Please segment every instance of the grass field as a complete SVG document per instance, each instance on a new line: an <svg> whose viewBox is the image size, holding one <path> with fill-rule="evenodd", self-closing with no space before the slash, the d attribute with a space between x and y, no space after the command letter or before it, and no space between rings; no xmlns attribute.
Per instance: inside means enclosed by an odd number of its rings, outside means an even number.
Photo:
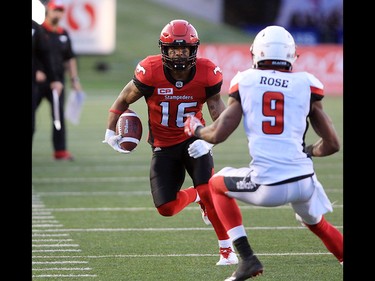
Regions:
<svg viewBox="0 0 375 281"><path fill-rule="evenodd" d="M203 223L198 207L193 204L176 216L167 218L160 216L154 207L150 193L148 176L151 151L146 141L147 133L145 103L141 100L132 106L142 119L144 130L143 138L136 151L128 155L119 154L102 142L106 126L107 111L123 85L130 79L136 61L150 52L157 52L156 37L167 20L185 16L154 5L148 1L119 1L117 2L118 14L118 48L113 55L104 57L94 56L80 58L80 76L87 95L79 126L68 124L68 145L75 158L75 162L57 162L52 159L51 124L47 103L43 102L38 112L32 155L32 281L80 280L121 281L125 280L152 281L160 280L169 281L222 281L235 270L236 266L214 266L219 257L217 241L213 229ZM257 208L240 203L246 229L254 249L265 266L264 275L254 280L301 281L343 281L343 269L317 238L294 219L294 214L289 206L274 208ZM343 142L341 151L333 156L314 159L317 174L334 206L334 212L325 216L343 232ZM215 170L226 166L244 167L249 162L246 141L243 130L240 126L226 142L214 148ZM343 139L343 98L328 96L324 100L326 112L331 116L339 135ZM217 27L195 19L201 38L207 38L207 42L213 41L212 32ZM249 39L238 31L223 27L218 30L228 35L230 40L241 42ZM112 67L105 73L95 72L93 65L100 60L105 60ZM136 12L144 11L143 22L138 22ZM308 134L308 144L317 139L313 134ZM191 185L190 179L186 178L185 187Z"/></svg>
<svg viewBox="0 0 375 281"><path fill-rule="evenodd" d="M178 215L170 218L161 217L153 207L148 180L150 149L145 140L147 129L144 121L145 134L142 141L135 152L129 155L123 155L115 152L107 145L101 143L104 134L107 109L112 100L109 93L107 99L94 94L87 98L80 125L69 125L69 147L77 160L73 162L55 162L52 158L50 135L51 122L47 118L47 103L43 104L38 115L38 131L35 137L32 160L33 216L32 266L33 280L100 280L107 281L130 280L222 280L233 271L234 267L216 267L218 247L214 231L203 223L198 207L193 204ZM261 280L342 280L342 268L323 246L317 238L297 223L289 206L270 209L245 206L240 203L249 236L266 269ZM341 230L343 225L343 190L342 151L333 156L315 160L316 171L330 198L334 203L334 212L327 215L328 219ZM228 165L238 167L246 165L249 161L243 130L239 128L227 142L214 148L216 170ZM326 97L326 110L332 117L338 131L342 134L341 98ZM133 107L146 121L143 101ZM192 184L187 178L185 186Z"/></svg>

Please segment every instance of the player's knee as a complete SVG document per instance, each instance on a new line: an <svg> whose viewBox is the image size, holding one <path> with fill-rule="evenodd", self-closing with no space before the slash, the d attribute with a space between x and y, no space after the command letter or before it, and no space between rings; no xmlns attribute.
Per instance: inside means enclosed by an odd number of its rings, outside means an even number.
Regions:
<svg viewBox="0 0 375 281"><path fill-rule="evenodd" d="M210 192L208 183L204 184L202 184L195 187L197 191L202 202L202 203L206 203L206 202L210 197Z"/></svg>
<svg viewBox="0 0 375 281"><path fill-rule="evenodd" d="M213 176L215 177L211 177L209 181L209 187L212 193L226 194L224 193L228 191L228 190L225 185L224 181L224 177L222 176Z"/></svg>
<svg viewBox="0 0 375 281"><path fill-rule="evenodd" d="M295 212L295 217L297 221L298 221L303 225L309 227L309 226L313 227L320 223L323 219L324 217L321 215L320 215L316 217L307 215L303 218L299 215L296 213Z"/></svg>
<svg viewBox="0 0 375 281"><path fill-rule="evenodd" d="M158 211L160 215L168 217L174 215L174 204L171 204L174 202L171 202L164 204L158 207L157 206L157 211Z"/></svg>

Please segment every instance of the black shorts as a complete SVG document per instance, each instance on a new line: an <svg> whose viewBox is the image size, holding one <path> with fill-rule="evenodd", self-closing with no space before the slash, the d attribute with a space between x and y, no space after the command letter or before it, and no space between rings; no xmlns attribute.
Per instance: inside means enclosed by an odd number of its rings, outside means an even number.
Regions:
<svg viewBox="0 0 375 281"><path fill-rule="evenodd" d="M214 171L214 164L211 152L196 159L188 155L188 146L197 139L195 138L190 138L184 142L170 147L165 147L158 151L154 151L152 156L150 170L150 178L151 190L155 207L158 207L163 204L167 203L176 199L176 194L181 188L185 180L186 170L193 181L194 187L208 182Z"/></svg>

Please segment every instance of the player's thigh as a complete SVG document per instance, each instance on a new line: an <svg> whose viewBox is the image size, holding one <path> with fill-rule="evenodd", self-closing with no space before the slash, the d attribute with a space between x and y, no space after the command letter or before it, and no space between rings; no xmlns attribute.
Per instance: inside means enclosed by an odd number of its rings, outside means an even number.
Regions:
<svg viewBox="0 0 375 281"><path fill-rule="evenodd" d="M298 181L299 185L299 189L300 195L299 200L295 200L290 204L294 210L302 219L305 222L312 225L318 223L320 220L322 215L327 212L326 204L330 204L330 202L322 201L322 197L319 192L316 188L314 180L314 177L310 177L305 179Z"/></svg>
<svg viewBox="0 0 375 281"><path fill-rule="evenodd" d="M186 169L190 176L193 182L193 185L196 186L208 183L209 180L214 172L214 162L211 153L207 153L207 154L195 159L194 158L189 156L185 158L185 163Z"/></svg>
<svg viewBox="0 0 375 281"><path fill-rule="evenodd" d="M288 186L273 186L261 185L255 184L251 182L250 173L250 168L247 167L239 168L226 167L217 172L214 177L218 176L222 176L224 177L223 181L228 191L227 194L228 196L249 204L261 206L265 206L270 207L282 205L287 203L288 195Z"/></svg>
<svg viewBox="0 0 375 281"><path fill-rule="evenodd" d="M245 190L229 191L227 194L228 196L239 200L246 203L253 205L268 207L272 207L279 206L283 205L287 203L288 193L287 188L284 187L280 188L276 188L276 186L259 185L255 188L244 191Z"/></svg>
<svg viewBox="0 0 375 281"><path fill-rule="evenodd" d="M153 197L154 203L156 207L176 199L177 192L180 190L185 178L185 169L183 163L176 158L175 158L173 154L166 151L160 152L154 153L151 161L150 172L150 178L151 192Z"/></svg>

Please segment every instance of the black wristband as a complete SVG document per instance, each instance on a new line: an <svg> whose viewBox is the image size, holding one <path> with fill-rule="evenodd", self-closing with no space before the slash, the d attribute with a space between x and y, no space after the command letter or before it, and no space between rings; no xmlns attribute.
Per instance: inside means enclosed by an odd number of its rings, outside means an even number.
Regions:
<svg viewBox="0 0 375 281"><path fill-rule="evenodd" d="M200 130L204 127L202 126L198 126L195 130L194 135L199 138L200 138Z"/></svg>

